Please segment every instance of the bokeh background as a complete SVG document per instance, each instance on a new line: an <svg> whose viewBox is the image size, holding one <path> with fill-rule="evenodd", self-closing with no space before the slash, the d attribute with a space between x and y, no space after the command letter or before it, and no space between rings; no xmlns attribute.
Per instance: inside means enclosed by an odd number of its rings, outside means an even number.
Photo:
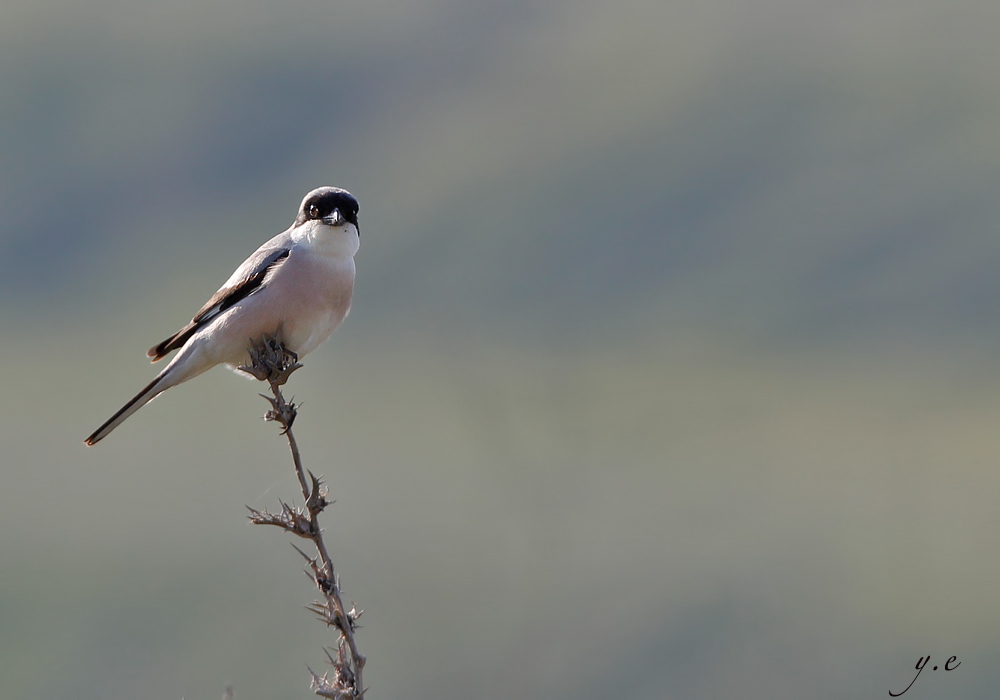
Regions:
<svg viewBox="0 0 1000 700"><path fill-rule="evenodd" d="M905 688L920 656L962 661L957 671L924 669L907 698L994 698L1000 688L1000 377L1000 196L1000 6L993 2L774 0L460 1L6 0L0 5L0 387L0 697L15 699L217 699L231 683L239 700L310 697L306 664L320 669L329 634L302 609L313 593L282 533L247 526L244 505L272 507L298 492L276 427L260 423L259 387L220 369L167 393L93 450L80 441L153 376L143 351L186 321L250 251L289 224L304 192L323 183L347 187L361 199L362 246L353 316L293 379L289 389L304 406L297 427L308 466L326 476L337 503L324 518L347 597L366 610L360 637L371 698L880 698Z"/></svg>

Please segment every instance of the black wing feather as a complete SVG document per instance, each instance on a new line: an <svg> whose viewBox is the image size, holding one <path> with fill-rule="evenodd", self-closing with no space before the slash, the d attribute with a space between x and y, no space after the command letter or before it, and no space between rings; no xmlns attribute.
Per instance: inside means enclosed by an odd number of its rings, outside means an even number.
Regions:
<svg viewBox="0 0 1000 700"><path fill-rule="evenodd" d="M181 347L198 331L218 315L260 289L268 273L277 265L287 258L290 252L289 248L285 247L272 251L264 257L235 285L219 289L195 315L190 322L174 334L149 350L146 355L156 362L173 350Z"/></svg>

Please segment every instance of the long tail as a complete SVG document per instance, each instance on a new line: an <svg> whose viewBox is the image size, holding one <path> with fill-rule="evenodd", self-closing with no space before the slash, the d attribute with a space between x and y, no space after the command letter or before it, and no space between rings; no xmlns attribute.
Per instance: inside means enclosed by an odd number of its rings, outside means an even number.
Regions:
<svg viewBox="0 0 1000 700"><path fill-rule="evenodd" d="M148 385L119 410L84 441L86 445L92 446L105 437L130 416L163 391L173 386L174 382L164 381L167 374L173 367L168 366Z"/></svg>

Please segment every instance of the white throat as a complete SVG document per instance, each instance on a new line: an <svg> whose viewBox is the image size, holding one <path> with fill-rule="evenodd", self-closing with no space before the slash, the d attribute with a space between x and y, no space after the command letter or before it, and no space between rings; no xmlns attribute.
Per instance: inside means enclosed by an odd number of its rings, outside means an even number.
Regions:
<svg viewBox="0 0 1000 700"><path fill-rule="evenodd" d="M353 257L358 251L360 244L358 229L349 222L342 226L336 227L330 226L314 219L305 223L293 230L291 235L294 242L318 254L333 257Z"/></svg>

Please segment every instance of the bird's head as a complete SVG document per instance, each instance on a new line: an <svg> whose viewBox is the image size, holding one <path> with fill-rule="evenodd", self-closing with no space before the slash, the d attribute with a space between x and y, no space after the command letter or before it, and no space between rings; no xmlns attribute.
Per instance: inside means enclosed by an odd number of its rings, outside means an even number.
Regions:
<svg viewBox="0 0 1000 700"><path fill-rule="evenodd" d="M351 226L359 233L358 216L359 204L356 198L348 191L340 188L326 186L318 188L308 193L301 203L294 227L296 228L314 222L335 228Z"/></svg>

